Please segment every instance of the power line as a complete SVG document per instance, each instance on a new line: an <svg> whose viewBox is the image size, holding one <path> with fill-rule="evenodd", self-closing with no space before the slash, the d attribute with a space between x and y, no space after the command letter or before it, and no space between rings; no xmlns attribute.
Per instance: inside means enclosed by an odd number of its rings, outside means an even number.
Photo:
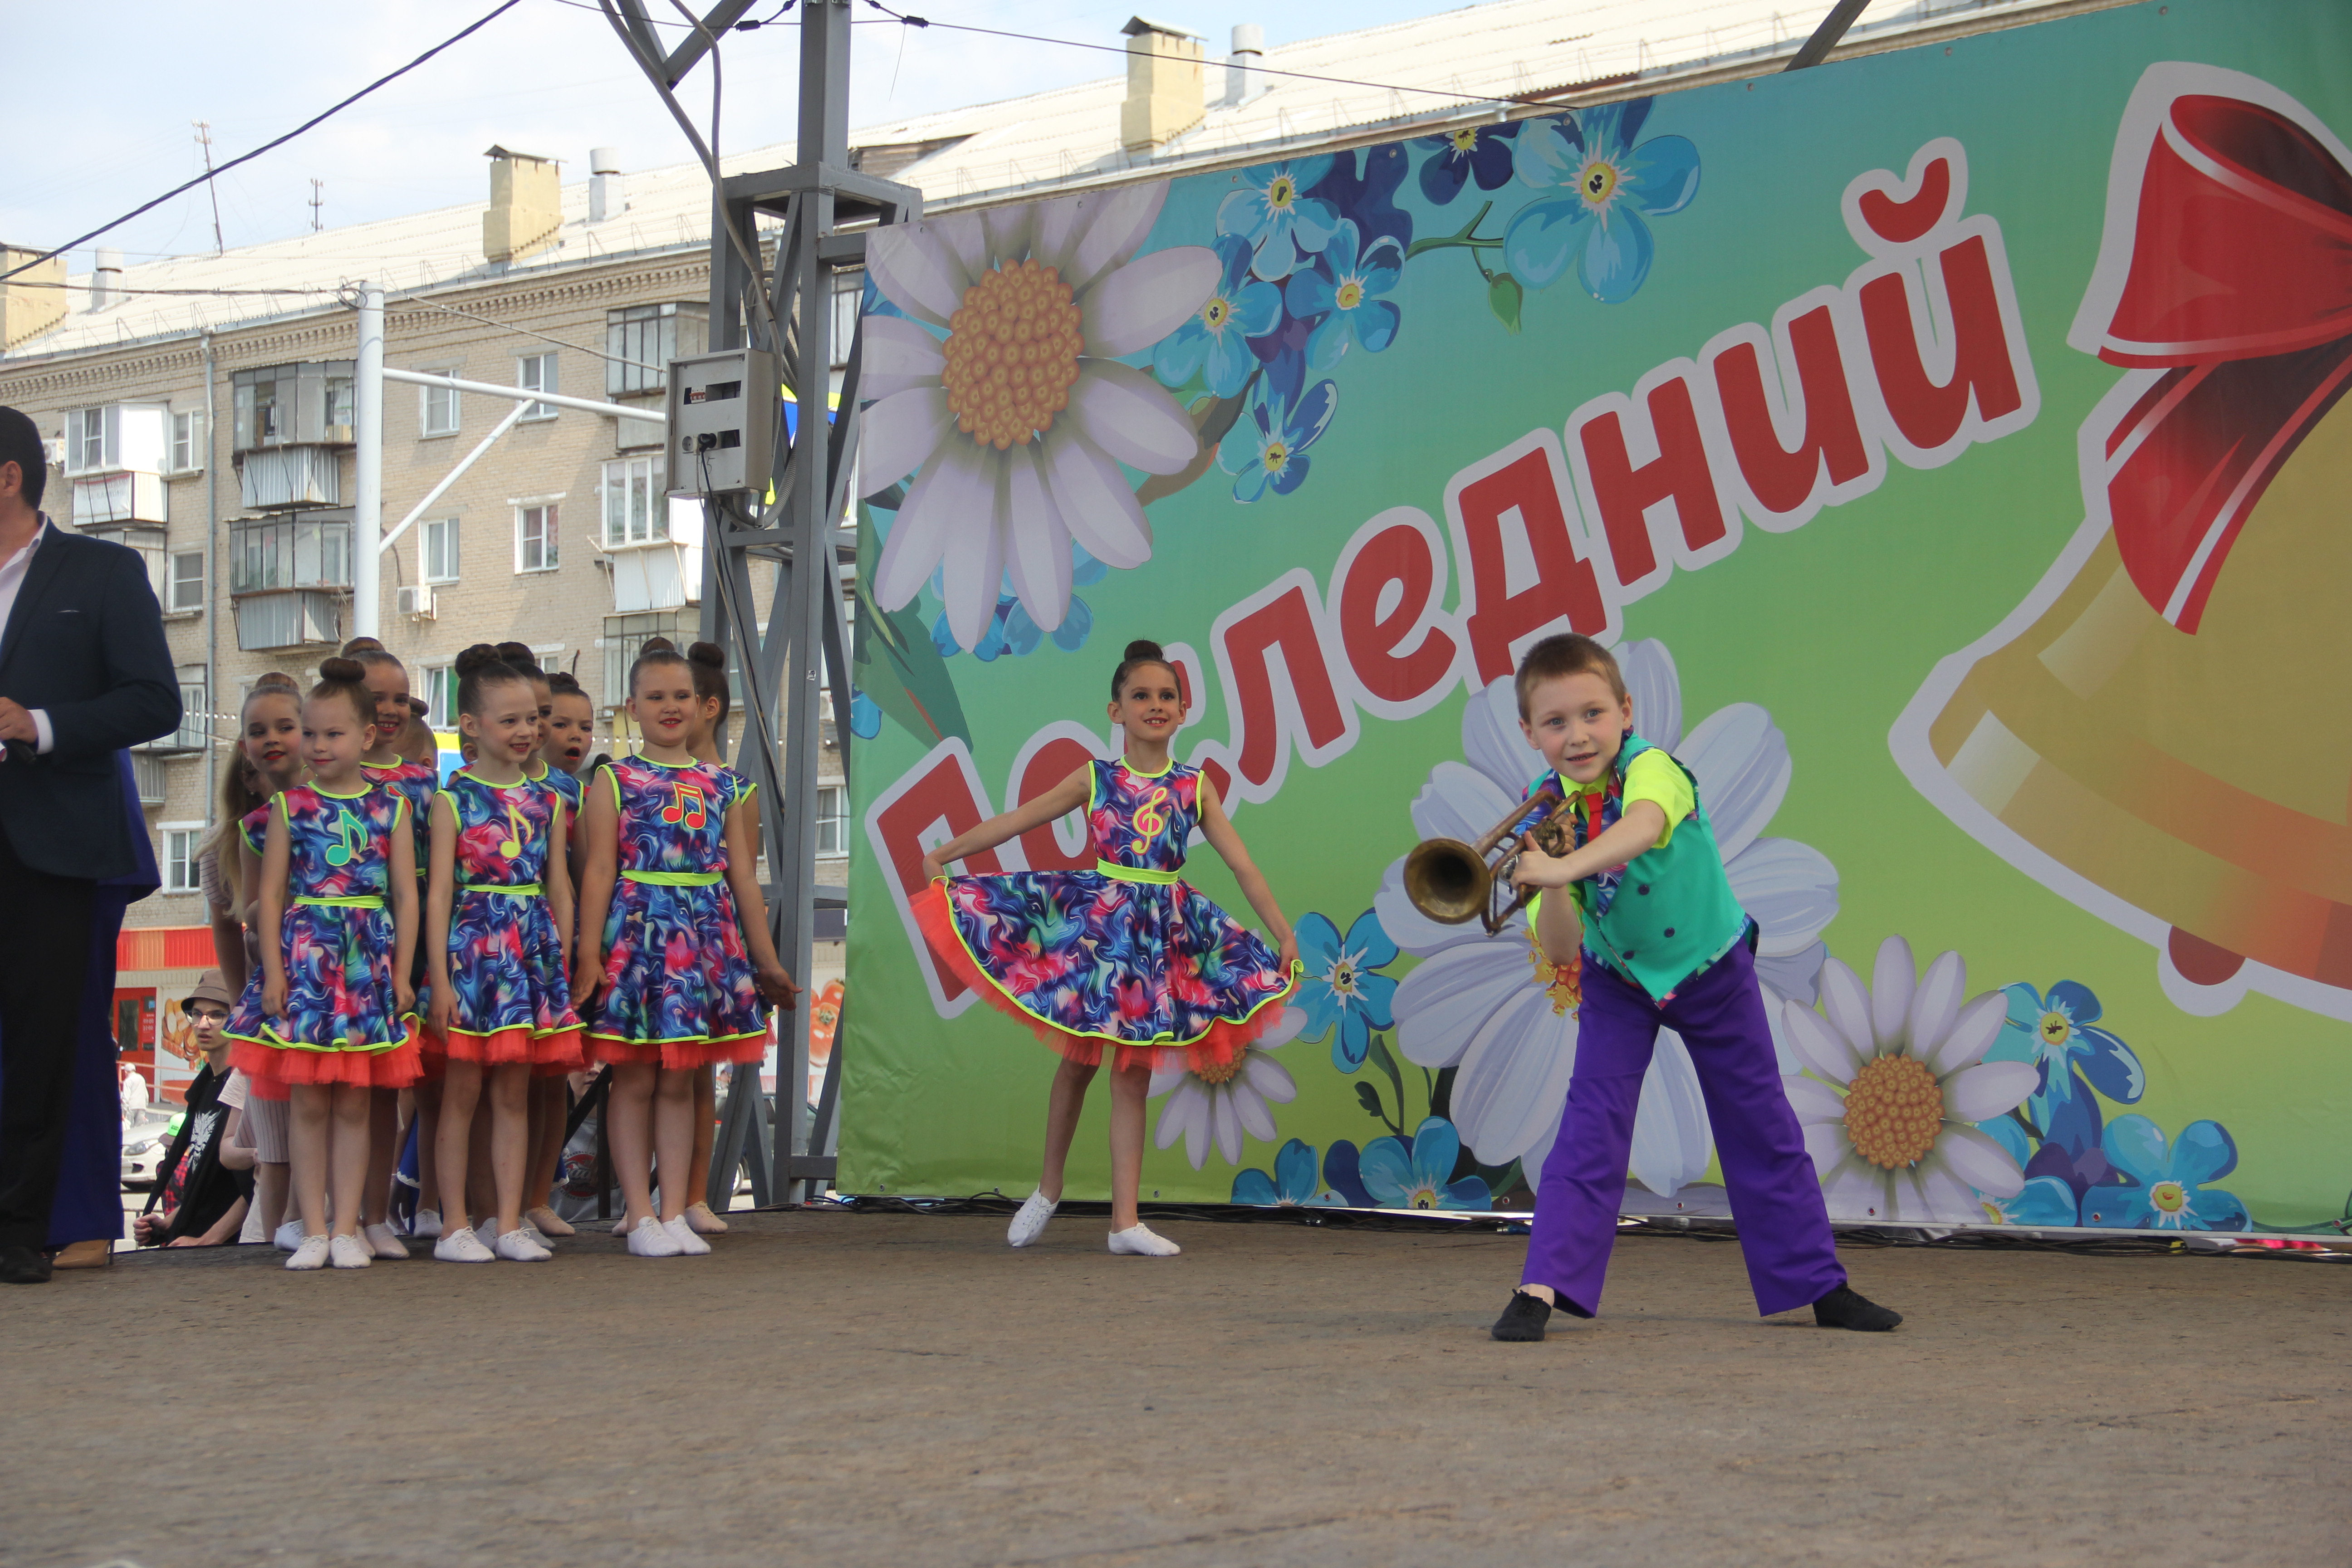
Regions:
<svg viewBox="0 0 2352 1568"><path fill-rule="evenodd" d="M0 282L68 252L195 187L236 168L298 137L487 26L489 22L520 4L522 0L505 0L484 16L400 68L382 77L291 131L158 196L89 232L0 274Z"/></svg>
<svg viewBox="0 0 2352 1568"><path fill-rule="evenodd" d="M1550 100L1507 94L1472 94L1444 89L1381 83L1282 69L1254 63L1248 68L1253 75L1268 75L1386 91L1419 93L1478 103L1508 102L1532 106L1553 107ZM1125 47L1038 36L942 21L897 12L878 0L865 0L868 6L908 27L933 27L1027 42L1118 54L1125 58L1129 52Z"/></svg>

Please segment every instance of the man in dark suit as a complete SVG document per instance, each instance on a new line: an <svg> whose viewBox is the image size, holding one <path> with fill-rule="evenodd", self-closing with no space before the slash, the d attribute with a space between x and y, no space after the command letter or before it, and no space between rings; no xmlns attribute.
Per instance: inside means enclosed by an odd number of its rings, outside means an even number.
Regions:
<svg viewBox="0 0 2352 1568"><path fill-rule="evenodd" d="M44 1247L70 1107L79 1005L91 963L89 928L98 881L133 868L133 814L126 810L116 752L174 730L181 717L177 681L146 570L135 552L55 527L39 510L48 471L37 426L19 410L0 405L0 1284L42 1283L51 1273Z"/></svg>

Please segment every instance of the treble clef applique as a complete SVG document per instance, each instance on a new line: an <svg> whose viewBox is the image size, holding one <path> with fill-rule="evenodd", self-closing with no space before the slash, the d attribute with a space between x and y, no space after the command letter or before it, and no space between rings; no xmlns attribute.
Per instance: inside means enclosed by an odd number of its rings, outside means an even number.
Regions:
<svg viewBox="0 0 2352 1568"><path fill-rule="evenodd" d="M1130 853L1143 855L1168 826L1168 817L1164 808L1171 796L1167 785L1161 785L1155 788L1138 810L1134 821L1135 837L1130 846Z"/></svg>

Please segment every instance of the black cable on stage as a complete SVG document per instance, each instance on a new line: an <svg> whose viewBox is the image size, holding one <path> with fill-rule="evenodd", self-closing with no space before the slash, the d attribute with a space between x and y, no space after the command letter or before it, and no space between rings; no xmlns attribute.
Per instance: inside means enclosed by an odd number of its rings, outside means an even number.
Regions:
<svg viewBox="0 0 2352 1568"><path fill-rule="evenodd" d="M1474 94L1442 89L1373 82L1289 70L1261 65L1249 66L1251 73L1356 87L1382 91L1418 93L1477 103L1508 102L1532 106L1555 107L1552 100L1506 94ZM865 0L865 4L908 26L932 27L1067 47L1128 55L1126 47L1051 37L937 20L898 12L879 0Z"/></svg>
<svg viewBox="0 0 2352 1568"><path fill-rule="evenodd" d="M68 252L183 194L297 138L357 101L421 65L520 4L522 0L506 0L474 23L393 71L382 77L291 131L181 184L89 232L0 274L1 281Z"/></svg>

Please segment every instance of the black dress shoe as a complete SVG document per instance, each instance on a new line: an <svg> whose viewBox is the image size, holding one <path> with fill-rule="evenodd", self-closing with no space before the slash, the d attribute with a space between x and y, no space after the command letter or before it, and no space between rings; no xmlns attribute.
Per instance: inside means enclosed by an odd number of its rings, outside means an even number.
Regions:
<svg viewBox="0 0 2352 1568"><path fill-rule="evenodd" d="M0 1284L25 1285L49 1282L52 1273L50 1261L44 1252L32 1247L12 1246L0 1248Z"/></svg>
<svg viewBox="0 0 2352 1568"><path fill-rule="evenodd" d="M1553 1309L1540 1299L1524 1290L1514 1291L1504 1313L1490 1329L1492 1339L1507 1342L1529 1342L1541 1341L1546 1337L1545 1325Z"/></svg>
<svg viewBox="0 0 2352 1568"><path fill-rule="evenodd" d="M1885 1331L1893 1330L1904 1321L1901 1313L1872 1302L1847 1286L1841 1286L1814 1304L1817 1325L1828 1328L1840 1328L1862 1331Z"/></svg>

